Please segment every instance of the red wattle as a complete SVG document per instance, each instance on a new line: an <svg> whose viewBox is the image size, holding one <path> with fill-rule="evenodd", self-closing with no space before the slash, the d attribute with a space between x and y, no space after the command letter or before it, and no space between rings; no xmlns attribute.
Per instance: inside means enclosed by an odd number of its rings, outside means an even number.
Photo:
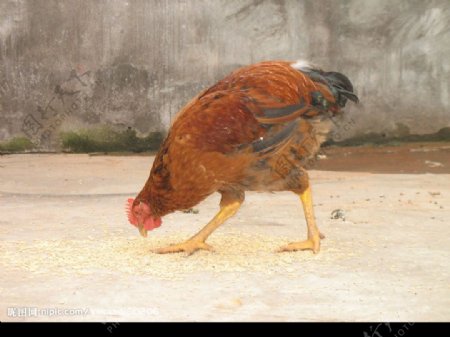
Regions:
<svg viewBox="0 0 450 337"><path fill-rule="evenodd" d="M161 223L161 219L159 218L155 219L151 217L150 217L145 220L144 225L143 227L147 230L152 230L156 228L160 227Z"/></svg>

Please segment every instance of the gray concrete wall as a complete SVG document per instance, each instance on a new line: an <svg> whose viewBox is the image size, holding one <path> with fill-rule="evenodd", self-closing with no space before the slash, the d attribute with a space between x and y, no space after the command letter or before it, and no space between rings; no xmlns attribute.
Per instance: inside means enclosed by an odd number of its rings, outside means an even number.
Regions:
<svg viewBox="0 0 450 337"><path fill-rule="evenodd" d="M177 111L200 89L212 84L237 66L269 59L309 59L325 68L341 71L351 78L362 101L358 107L349 109L350 126L337 138L347 138L371 132L393 135L410 133L430 133L450 125L450 1L388 0L351 0L345 1L323 0L292 1L274 0L190 0L138 0L82 1L30 0L0 0L0 141L25 134L44 148L57 148L59 131L106 125L122 128L131 127L143 135L151 131L166 130Z"/></svg>

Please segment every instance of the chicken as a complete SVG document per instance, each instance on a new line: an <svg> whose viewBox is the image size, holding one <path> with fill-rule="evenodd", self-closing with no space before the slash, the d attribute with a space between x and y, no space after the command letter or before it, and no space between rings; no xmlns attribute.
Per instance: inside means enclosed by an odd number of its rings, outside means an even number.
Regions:
<svg viewBox="0 0 450 337"><path fill-rule="evenodd" d="M321 235L315 221L310 184L305 167L318 151L331 125L331 118L340 113L348 99L358 103L358 98L353 92L353 86L346 76L337 72L326 72L304 62L266 61L238 69L191 100L177 115L154 161L148 180L135 199L128 199L127 208L129 222L139 228L141 235L146 236L148 231L161 226L161 217L172 212L191 208L215 192L221 193L220 212L201 230L185 242L154 250L158 253L184 252L191 254L198 250L213 250L205 241L211 233L237 212L244 200L245 191L291 191L300 196L307 225L307 240L286 244L279 251L311 250L315 253L319 252Z"/></svg>

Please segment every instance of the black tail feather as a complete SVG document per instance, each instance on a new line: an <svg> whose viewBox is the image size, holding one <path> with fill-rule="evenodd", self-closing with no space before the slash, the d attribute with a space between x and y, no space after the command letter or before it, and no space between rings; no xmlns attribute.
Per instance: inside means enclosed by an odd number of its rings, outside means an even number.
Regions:
<svg viewBox="0 0 450 337"><path fill-rule="evenodd" d="M320 82L327 85L329 87L336 99L336 101L340 107L344 107L348 99L358 104L359 99L355 93L354 94L354 89L352 84L348 77L341 73L337 72L327 72L317 69L313 69L309 68L307 69L303 69L302 72L306 73L313 81Z"/></svg>
<svg viewBox="0 0 450 337"><path fill-rule="evenodd" d="M251 143L252 148L253 152L261 154L265 154L272 151L272 150L276 149L283 143L289 139L298 125L298 121L293 121L288 124L280 131L264 139L260 139Z"/></svg>
<svg viewBox="0 0 450 337"><path fill-rule="evenodd" d="M327 79L328 85L336 90L338 94L337 100L340 106L344 107L347 100L348 99L358 104L359 99L355 93L354 95L354 89L352 84L348 77L341 73L337 72L323 72L323 76Z"/></svg>

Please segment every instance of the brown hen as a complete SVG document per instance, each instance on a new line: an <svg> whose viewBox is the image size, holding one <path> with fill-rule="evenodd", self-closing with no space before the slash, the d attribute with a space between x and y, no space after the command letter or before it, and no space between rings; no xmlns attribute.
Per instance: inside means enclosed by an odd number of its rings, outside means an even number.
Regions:
<svg viewBox="0 0 450 337"><path fill-rule="evenodd" d="M147 236L147 231L160 226L162 216L172 212L191 208L216 191L222 195L219 212L202 230L183 243L157 249L156 253L186 252L190 254L200 249L212 250L204 240L227 219L235 214L244 200L244 191L292 191L300 196L307 224L307 240L282 246L279 251L311 250L315 253L319 252L321 235L315 222L310 185L305 167L316 154L330 129L332 118L341 111L348 99L358 102L351 83L345 75L335 72L326 72L302 62L268 61L240 68L191 100L179 113L173 123L167 136L156 157L147 182L135 199L128 199L128 216L130 223L138 227L142 235Z"/></svg>

